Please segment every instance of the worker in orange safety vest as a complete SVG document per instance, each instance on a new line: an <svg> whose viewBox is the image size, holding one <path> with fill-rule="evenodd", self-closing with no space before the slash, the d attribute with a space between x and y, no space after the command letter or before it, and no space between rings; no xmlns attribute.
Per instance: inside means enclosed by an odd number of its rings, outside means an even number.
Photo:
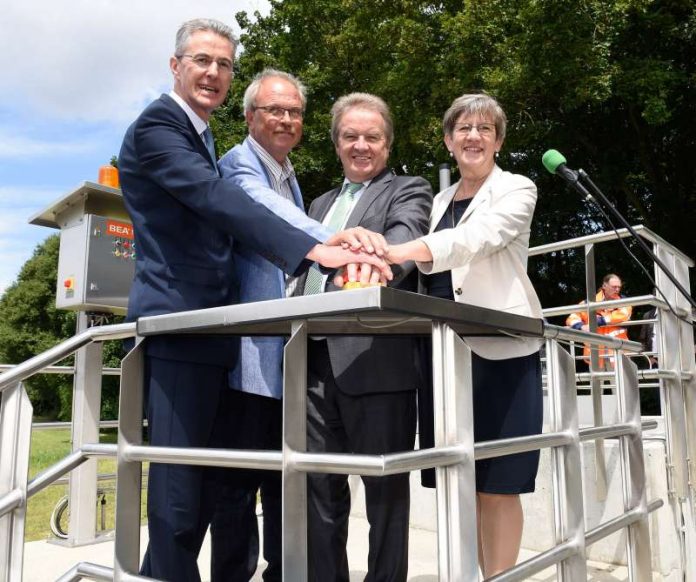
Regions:
<svg viewBox="0 0 696 582"><path fill-rule="evenodd" d="M600 309L596 311L597 325L597 333L620 339L628 339L627 330L615 324L630 320L632 312L632 306L623 306L621 307ZM596 294L596 302L621 299L622 281L618 275L611 273L603 278L602 286ZM585 331L590 331L587 311L571 313L566 320L566 326ZM600 370L606 367L613 368L613 357L607 357L609 350L605 348L599 348L598 353ZM590 363L590 346L585 343L583 354L585 361Z"/></svg>

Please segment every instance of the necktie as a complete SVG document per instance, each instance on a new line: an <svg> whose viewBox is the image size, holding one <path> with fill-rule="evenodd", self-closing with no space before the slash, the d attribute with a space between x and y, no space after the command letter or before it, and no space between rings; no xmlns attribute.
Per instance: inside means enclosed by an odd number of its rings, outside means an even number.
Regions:
<svg viewBox="0 0 696 582"><path fill-rule="evenodd" d="M216 156L213 136L211 131L209 127L205 127L207 128L202 132L201 136L212 160L215 164L217 160Z"/></svg>
<svg viewBox="0 0 696 582"><path fill-rule="evenodd" d="M329 229L335 232L341 229L347 217L352 205L354 194L363 187L363 183L353 183L351 182L346 184L343 190L336 200L332 215L327 225ZM303 292L304 295L317 294L323 292L323 281L324 277L318 266L315 262L309 269Z"/></svg>

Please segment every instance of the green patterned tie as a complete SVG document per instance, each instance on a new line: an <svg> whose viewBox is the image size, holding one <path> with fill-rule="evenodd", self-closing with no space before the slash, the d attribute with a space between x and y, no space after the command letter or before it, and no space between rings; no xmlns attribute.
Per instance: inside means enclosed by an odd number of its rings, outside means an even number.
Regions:
<svg viewBox="0 0 696 582"><path fill-rule="evenodd" d="M363 187L363 183L355 183L351 182L346 184L343 190L337 198L333 212L327 226L331 230L335 232L342 228L352 206L354 194ZM323 292L323 282L324 276L315 262L309 269L305 283L303 295L319 294Z"/></svg>

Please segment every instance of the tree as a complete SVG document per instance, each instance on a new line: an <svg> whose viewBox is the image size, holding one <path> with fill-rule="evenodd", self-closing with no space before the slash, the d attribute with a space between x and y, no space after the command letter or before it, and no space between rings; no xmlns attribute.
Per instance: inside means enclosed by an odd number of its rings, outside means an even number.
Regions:
<svg viewBox="0 0 696 582"><path fill-rule="evenodd" d="M55 302L59 242L59 235L52 235L36 248L32 256L23 266L16 282L7 289L0 300L0 362L14 364L20 363L52 347L75 334L75 312L56 309ZM53 419L70 420L72 407L72 376L49 374L37 374L27 381L25 385L36 415ZM118 407L118 377L105 377L103 381L102 398L102 417L116 419ZM104 345L104 366L119 366L122 350L120 343L110 341ZM62 363L70 366L74 358L70 358Z"/></svg>
<svg viewBox="0 0 696 582"><path fill-rule="evenodd" d="M442 143L441 118L452 99L465 92L485 90L499 98L509 118L508 135L499 163L503 168L530 176L540 188L531 244L542 244L610 228L603 217L541 168L540 157L549 146L563 151L572 167L583 166L631 223L644 223L690 256L696 255L696 243L691 230L692 210L696 202L696 94L696 8L690 0L501 0L478 1L368 0L271 1L271 13L252 22L245 12L237 14L245 50L236 63L236 79L225 106L215 114L213 123L219 146L228 149L245 136L240 97L253 74L270 65L297 74L308 87L309 99L303 142L292 157L307 202L336 184L342 175L329 136L329 109L337 97L351 91L369 91L384 97L393 110L396 134L390 160L397 173L421 174L437 185L437 165L448 160ZM544 305L559 305L579 299L585 284L579 253L567 252L535 259L530 270ZM642 272L630 265L619 245L603 246L597 273L620 271L632 295L651 292Z"/></svg>

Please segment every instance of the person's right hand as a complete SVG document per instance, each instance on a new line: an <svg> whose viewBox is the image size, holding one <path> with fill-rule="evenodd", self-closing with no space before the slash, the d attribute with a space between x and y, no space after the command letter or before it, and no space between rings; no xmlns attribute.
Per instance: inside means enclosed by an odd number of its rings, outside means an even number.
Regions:
<svg viewBox="0 0 696 582"><path fill-rule="evenodd" d="M333 281L338 288L342 287L348 282L359 282L362 286L383 285L387 285L387 280L379 269L368 263L357 264L352 263L347 265L344 269L339 270Z"/></svg>
<svg viewBox="0 0 696 582"><path fill-rule="evenodd" d="M341 245L345 248L349 248L354 251L363 250L371 254L375 254L380 257L384 256L389 250L389 246L383 235L366 229L362 227L358 226L347 229L338 232L328 239L325 244L331 246Z"/></svg>
<svg viewBox="0 0 696 582"><path fill-rule="evenodd" d="M369 254L363 251L355 251L339 246L328 246L324 244L318 244L313 247L307 255L306 258L323 266L329 268L337 268L352 265L348 274L348 280L357 280L358 275L357 270L357 264L363 264L369 266L370 271L365 270L365 276L371 279L373 270L387 281L392 280L393 276L391 269L385 260L374 254ZM349 279L352 275L353 279Z"/></svg>

